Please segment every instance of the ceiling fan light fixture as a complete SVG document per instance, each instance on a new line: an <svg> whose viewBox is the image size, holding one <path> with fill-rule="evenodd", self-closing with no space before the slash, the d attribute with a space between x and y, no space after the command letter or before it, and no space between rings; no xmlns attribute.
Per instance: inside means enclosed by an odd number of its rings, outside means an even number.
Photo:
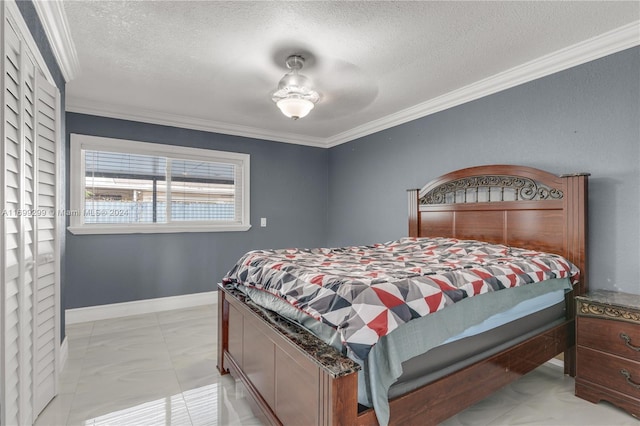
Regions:
<svg viewBox="0 0 640 426"><path fill-rule="evenodd" d="M295 120L305 117L314 107L314 103L306 99L294 97L287 97L277 101L276 104L281 111L284 115Z"/></svg>
<svg viewBox="0 0 640 426"><path fill-rule="evenodd" d="M290 55L286 61L286 65L291 71L284 76L280 81L277 89L272 95L272 99L284 115L295 120L305 117L314 107L315 103L319 100L320 96L317 92L310 88L310 81L306 76L299 74L299 70L304 66L304 58L298 55Z"/></svg>

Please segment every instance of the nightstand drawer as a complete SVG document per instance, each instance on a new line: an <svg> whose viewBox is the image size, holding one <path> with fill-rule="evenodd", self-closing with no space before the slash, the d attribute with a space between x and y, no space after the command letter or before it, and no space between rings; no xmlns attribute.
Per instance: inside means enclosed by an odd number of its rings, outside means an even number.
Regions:
<svg viewBox="0 0 640 426"><path fill-rule="evenodd" d="M598 351L579 346L577 349L578 375L579 378L605 387L611 389L640 400L640 362L632 361Z"/></svg>
<svg viewBox="0 0 640 426"><path fill-rule="evenodd" d="M620 356L631 360L640 361L640 326L637 324L598 318L578 317L577 345L593 348Z"/></svg>

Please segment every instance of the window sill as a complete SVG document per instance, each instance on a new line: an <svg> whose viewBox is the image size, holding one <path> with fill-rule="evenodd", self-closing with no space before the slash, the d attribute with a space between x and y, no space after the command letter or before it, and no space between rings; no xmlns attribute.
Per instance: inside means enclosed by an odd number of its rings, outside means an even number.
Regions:
<svg viewBox="0 0 640 426"><path fill-rule="evenodd" d="M124 234L150 234L204 232L227 232L246 231L250 229L252 225L206 225L198 224L196 225L182 224L170 225L89 225L71 226L67 227L68 231L75 235L101 235Z"/></svg>

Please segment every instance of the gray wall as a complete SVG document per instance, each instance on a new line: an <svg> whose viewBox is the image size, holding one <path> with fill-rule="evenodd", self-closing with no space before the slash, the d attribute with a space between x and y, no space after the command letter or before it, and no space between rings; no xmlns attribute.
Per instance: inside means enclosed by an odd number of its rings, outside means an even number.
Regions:
<svg viewBox="0 0 640 426"><path fill-rule="evenodd" d="M640 295L640 49L633 48L454 108L332 148L329 154L329 245L338 246L391 240L407 235L407 212L406 189L421 187L431 179L453 170L476 165L504 163L536 167L558 174L583 171L591 173L589 197L589 268L591 289L614 289Z"/></svg>
<svg viewBox="0 0 640 426"><path fill-rule="evenodd" d="M328 202L328 150L324 149L231 136L71 113L67 113L67 148L69 143L69 134L74 133L133 140L246 153L251 154L251 230L243 232L106 235L73 235L67 232L67 252L65 309L194 293L214 290L216 285L239 257L247 251L260 248L311 247L325 245L328 228L326 210ZM261 216L268 219L266 228L259 227Z"/></svg>

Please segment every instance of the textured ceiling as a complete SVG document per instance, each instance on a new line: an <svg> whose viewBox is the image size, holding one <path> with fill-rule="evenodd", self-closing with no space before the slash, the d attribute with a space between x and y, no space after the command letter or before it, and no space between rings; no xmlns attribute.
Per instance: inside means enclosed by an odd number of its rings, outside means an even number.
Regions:
<svg viewBox="0 0 640 426"><path fill-rule="evenodd" d="M82 73L67 85L67 110L99 113L115 116L128 114L134 119L180 124L279 140L322 144L354 129L383 121L393 114L638 20L640 16L640 2L602 2L544 1L522 2L377 2L365 1L343 2L101 1L64 1L64 7ZM294 121L283 116L269 98L285 71L284 58L298 52L308 59L302 73L310 77L322 98L307 118Z"/></svg>

